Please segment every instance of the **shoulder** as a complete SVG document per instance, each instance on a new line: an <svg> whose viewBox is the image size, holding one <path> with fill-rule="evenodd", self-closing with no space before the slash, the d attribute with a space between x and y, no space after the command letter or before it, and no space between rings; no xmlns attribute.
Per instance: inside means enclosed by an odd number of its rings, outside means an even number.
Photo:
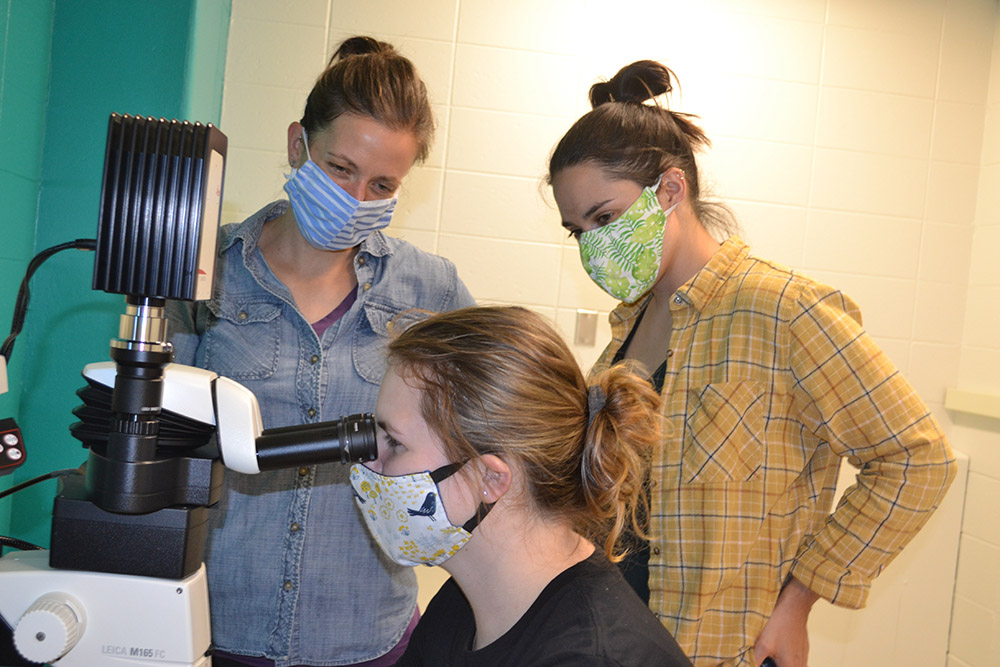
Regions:
<svg viewBox="0 0 1000 667"><path fill-rule="evenodd" d="M375 282L378 289L372 293L393 303L410 308L423 308L437 312L474 305L474 301L459 277L455 265L448 259L423 250L404 240L376 232L363 242L360 252L370 261L378 262Z"/></svg>
<svg viewBox="0 0 1000 667"><path fill-rule="evenodd" d="M674 667L686 666L690 664L672 636L635 594L618 571L602 554L596 552L591 557L561 574L540 597L542 604L533 610L537 618L546 620L538 622L539 631L544 633L553 655L574 656L579 662L568 660L556 664L611 664L636 667L653 664ZM590 662L581 661L586 656Z"/></svg>
<svg viewBox="0 0 1000 667"><path fill-rule="evenodd" d="M394 272L404 274L409 273L427 275L431 277L443 277L456 275L457 271L453 262L446 258L421 249L408 241L377 232L381 239L371 239L373 243L379 242L383 243L387 251L385 255L387 263L391 265Z"/></svg>
<svg viewBox="0 0 1000 667"><path fill-rule="evenodd" d="M776 318L781 321L791 322L804 313L816 309L837 311L860 323L861 319L860 309L852 299L838 289L816 280L801 272L770 260L747 254L733 268L721 288L719 301L734 311Z"/></svg>

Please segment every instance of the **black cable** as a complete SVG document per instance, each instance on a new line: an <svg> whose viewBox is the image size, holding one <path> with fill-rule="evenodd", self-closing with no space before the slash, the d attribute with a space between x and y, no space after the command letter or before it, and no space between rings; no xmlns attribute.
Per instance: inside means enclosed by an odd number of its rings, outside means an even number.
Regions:
<svg viewBox="0 0 1000 667"><path fill-rule="evenodd" d="M0 492L0 498L7 496L31 486L35 484L55 478L67 477L82 474L79 468L53 471L26 481ZM41 550L43 547L12 537L0 535L0 548L4 547L8 547L20 550Z"/></svg>
<svg viewBox="0 0 1000 667"><path fill-rule="evenodd" d="M66 469L53 471L18 484L0 492L0 499L23 489L44 481L55 478L59 478L82 474L81 469L75 468L73 469Z"/></svg>
<svg viewBox="0 0 1000 667"><path fill-rule="evenodd" d="M39 252L30 262L20 285L16 300L10 333L0 346L0 354L9 361L16 337L23 329L28 303L30 297L29 282L32 276L41 264L53 255L66 249L96 250L96 239L78 239L77 240L60 244Z"/></svg>
<svg viewBox="0 0 1000 667"><path fill-rule="evenodd" d="M43 547L12 537L0 535L0 547L9 547L15 549L24 551L27 550L42 550Z"/></svg>

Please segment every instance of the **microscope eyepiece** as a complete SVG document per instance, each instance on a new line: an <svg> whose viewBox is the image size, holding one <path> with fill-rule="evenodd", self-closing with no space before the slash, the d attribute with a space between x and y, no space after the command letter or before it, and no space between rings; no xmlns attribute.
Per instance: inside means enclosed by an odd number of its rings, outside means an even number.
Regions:
<svg viewBox="0 0 1000 667"><path fill-rule="evenodd" d="M266 429L256 439L258 465L261 471L331 462L346 464L358 463L375 460L377 456L375 417L369 413L346 416L334 421Z"/></svg>

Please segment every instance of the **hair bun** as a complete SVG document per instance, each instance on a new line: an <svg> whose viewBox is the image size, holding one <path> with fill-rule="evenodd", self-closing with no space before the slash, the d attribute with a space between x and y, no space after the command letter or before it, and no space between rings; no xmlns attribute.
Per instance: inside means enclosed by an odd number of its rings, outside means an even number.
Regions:
<svg viewBox="0 0 1000 667"><path fill-rule="evenodd" d="M332 63L338 60L342 60L351 56L381 53L388 54L394 53L395 50L393 46L369 36L354 36L343 41L333 55L330 62Z"/></svg>
<svg viewBox="0 0 1000 667"><path fill-rule="evenodd" d="M640 60L625 66L608 81L595 84L590 88L590 101L593 109L608 102L625 102L642 103L672 91L676 77L670 69L660 63L650 60Z"/></svg>

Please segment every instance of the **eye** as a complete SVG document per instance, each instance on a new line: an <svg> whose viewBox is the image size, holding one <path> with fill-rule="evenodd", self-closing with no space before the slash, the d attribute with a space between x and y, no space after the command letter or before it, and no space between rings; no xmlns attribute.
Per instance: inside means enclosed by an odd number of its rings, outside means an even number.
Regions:
<svg viewBox="0 0 1000 667"><path fill-rule="evenodd" d="M598 226L604 226L615 220L617 216L612 212L604 212L597 215L594 219Z"/></svg>
<svg viewBox="0 0 1000 667"><path fill-rule="evenodd" d="M339 175L345 175L349 173L349 170L345 166L332 162L327 163L333 172Z"/></svg>
<svg viewBox="0 0 1000 667"><path fill-rule="evenodd" d="M568 238L573 238L579 240L582 233L582 230L575 228L568 228Z"/></svg>
<svg viewBox="0 0 1000 667"><path fill-rule="evenodd" d="M387 197L393 194L395 188L388 184L379 182L372 185L372 190L377 194L381 196Z"/></svg>
<svg viewBox="0 0 1000 667"><path fill-rule="evenodd" d="M390 435L386 433L384 436L386 444L390 450L394 451L403 447L403 445Z"/></svg>
<svg viewBox="0 0 1000 667"><path fill-rule="evenodd" d="M385 429L379 426L376 431L376 439L380 450L384 447L384 454L390 454L394 453L403 447L403 445L385 431Z"/></svg>

